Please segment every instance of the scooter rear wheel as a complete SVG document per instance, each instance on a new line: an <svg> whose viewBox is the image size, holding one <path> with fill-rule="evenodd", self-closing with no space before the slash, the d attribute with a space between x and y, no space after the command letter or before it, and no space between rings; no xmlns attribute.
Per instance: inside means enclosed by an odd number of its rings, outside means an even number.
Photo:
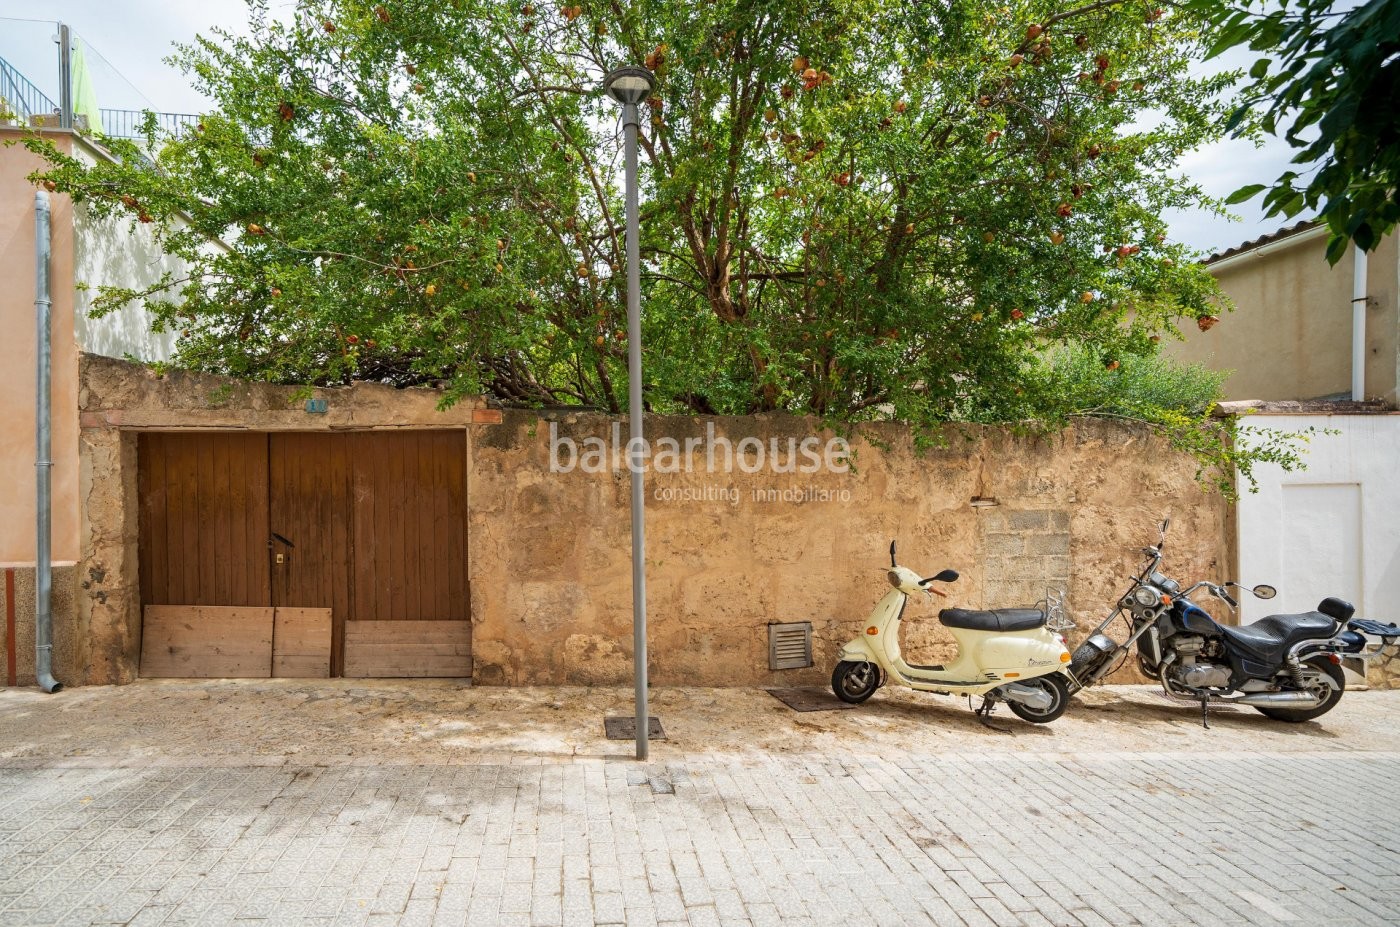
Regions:
<svg viewBox="0 0 1400 927"><path fill-rule="evenodd" d="M859 704L869 699L880 686L880 670L875 664L863 661L841 661L836 666L832 676L832 688L835 695L844 702L852 704Z"/></svg>
<svg viewBox="0 0 1400 927"><path fill-rule="evenodd" d="M1052 696L1052 704L1042 711L1008 699L1007 704L1011 711L1022 719L1032 723L1049 723L1059 718L1068 707L1069 699L1068 686L1062 674L1053 673L1022 681L1020 685L1040 687Z"/></svg>

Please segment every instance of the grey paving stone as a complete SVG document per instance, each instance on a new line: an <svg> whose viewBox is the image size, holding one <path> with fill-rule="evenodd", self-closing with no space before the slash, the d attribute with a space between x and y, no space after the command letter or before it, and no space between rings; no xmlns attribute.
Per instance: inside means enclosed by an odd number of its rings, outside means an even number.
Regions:
<svg viewBox="0 0 1400 927"><path fill-rule="evenodd" d="M323 767L208 765L43 767L0 762L0 927L177 924L470 924L532 927L675 924L797 927L850 922L968 927L1144 925L1400 924L1400 813L1391 802L1338 801L1337 784L1355 782L1382 796L1400 788L1400 755L1326 743L1303 753L1233 752L1225 728L1214 752L1193 755L1159 753L847 755L692 755L645 769L594 758L517 763L505 758L457 766L372 765ZM648 784L658 776L673 784L674 794L657 794Z"/></svg>

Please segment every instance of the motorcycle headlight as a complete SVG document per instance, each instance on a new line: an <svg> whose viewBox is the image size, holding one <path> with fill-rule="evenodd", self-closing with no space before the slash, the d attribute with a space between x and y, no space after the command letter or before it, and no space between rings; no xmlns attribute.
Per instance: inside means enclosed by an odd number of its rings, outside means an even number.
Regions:
<svg viewBox="0 0 1400 927"><path fill-rule="evenodd" d="M1152 588L1145 586L1138 586L1133 592L1131 597L1136 604L1145 608L1154 606L1159 602L1160 598L1159 594Z"/></svg>

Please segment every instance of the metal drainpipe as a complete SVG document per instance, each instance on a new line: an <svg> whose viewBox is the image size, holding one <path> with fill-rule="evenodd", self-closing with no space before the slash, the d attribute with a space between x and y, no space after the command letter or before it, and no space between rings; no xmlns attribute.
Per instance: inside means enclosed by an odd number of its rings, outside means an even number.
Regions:
<svg viewBox="0 0 1400 927"><path fill-rule="evenodd" d="M59 691L63 686L52 676L51 471L51 309L50 286L51 226L50 200L47 192L40 190L35 194L36 228L36 372L36 609L35 613L36 681L43 690L50 693Z"/></svg>
<svg viewBox="0 0 1400 927"><path fill-rule="evenodd" d="M1351 398L1355 401L1365 400L1366 323L1368 260L1367 252L1354 244L1354 276L1352 306L1352 375Z"/></svg>

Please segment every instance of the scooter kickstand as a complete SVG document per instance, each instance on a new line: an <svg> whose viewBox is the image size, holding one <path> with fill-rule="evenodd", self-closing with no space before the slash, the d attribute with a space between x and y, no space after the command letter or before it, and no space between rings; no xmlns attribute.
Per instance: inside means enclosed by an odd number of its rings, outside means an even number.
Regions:
<svg viewBox="0 0 1400 927"><path fill-rule="evenodd" d="M1209 730L1208 715L1209 696L1208 695L1201 697L1201 716L1203 728Z"/></svg>
<svg viewBox="0 0 1400 927"><path fill-rule="evenodd" d="M991 730L1001 733L1011 733L1006 729L995 726L990 723L990 719L996 705L996 700L988 696L984 696L983 701L980 707L973 709L976 716L981 724ZM969 707L971 708L971 697L969 694L968 699Z"/></svg>

